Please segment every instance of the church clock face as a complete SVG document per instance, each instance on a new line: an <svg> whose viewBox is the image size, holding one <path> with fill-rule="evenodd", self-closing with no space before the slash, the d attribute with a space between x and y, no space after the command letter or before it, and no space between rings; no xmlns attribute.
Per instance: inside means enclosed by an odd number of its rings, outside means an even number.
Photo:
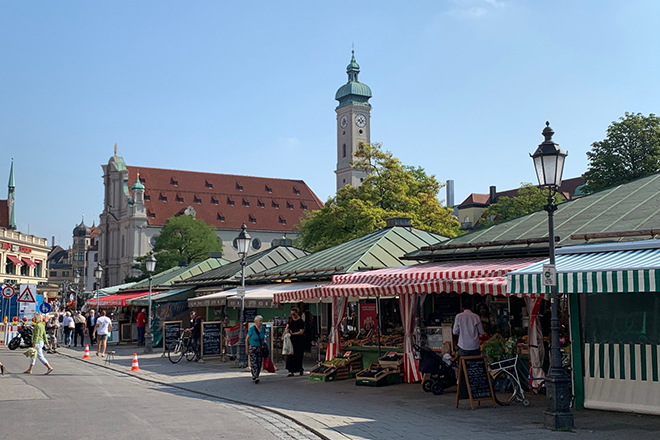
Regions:
<svg viewBox="0 0 660 440"><path fill-rule="evenodd" d="M343 115L340 120L340 124L341 128L346 128L348 124L348 117L345 115Z"/></svg>
<svg viewBox="0 0 660 440"><path fill-rule="evenodd" d="M355 123L357 126L362 128L362 127L366 126L367 121L366 117L362 114L357 114L355 117Z"/></svg>

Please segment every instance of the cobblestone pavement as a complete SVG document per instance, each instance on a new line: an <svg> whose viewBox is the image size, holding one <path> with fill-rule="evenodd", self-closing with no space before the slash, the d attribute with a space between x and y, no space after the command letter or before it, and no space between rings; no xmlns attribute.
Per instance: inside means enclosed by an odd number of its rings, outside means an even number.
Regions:
<svg viewBox="0 0 660 440"><path fill-rule="evenodd" d="M404 384L378 388L356 387L353 380L326 383L312 382L307 376L289 378L280 364L276 373L263 373L260 385L251 384L249 372L234 367L234 362L222 362L219 358L209 359L202 363L182 361L174 365L160 353L149 355L140 354L144 349L133 346L118 346L110 348L116 352L115 359L109 363L109 367L129 374L133 352L138 352L141 371L134 373L136 377L232 401L269 409L268 414L255 412L255 416L274 424L287 433L300 432L300 428L292 419L328 439L401 439L405 438L428 439L446 438L455 439L473 439L476 435L496 439L589 439L620 439L623 435L640 440L657 440L660 429L660 417L586 410L575 411L575 433L551 432L542 427L545 396L530 396L531 404L528 408L516 404L497 408L483 402L475 411L470 411L468 401L461 401L459 408L455 408L455 391L451 390L439 397L423 392L419 384ZM82 350L62 349L63 354L82 359ZM90 363L104 365L106 361L93 355ZM312 362L306 361L306 366L311 368Z"/></svg>

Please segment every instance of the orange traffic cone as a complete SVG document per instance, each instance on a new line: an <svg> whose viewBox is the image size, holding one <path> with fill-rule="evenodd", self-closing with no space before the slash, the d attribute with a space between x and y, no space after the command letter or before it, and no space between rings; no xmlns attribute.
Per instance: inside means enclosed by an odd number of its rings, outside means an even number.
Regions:
<svg viewBox="0 0 660 440"><path fill-rule="evenodd" d="M134 357L132 363L131 371L140 371L138 361L137 355L138 354L134 353Z"/></svg>
<svg viewBox="0 0 660 440"><path fill-rule="evenodd" d="M83 360L86 359L90 359L89 348L89 347L87 344L85 347L84 357L83 355Z"/></svg>

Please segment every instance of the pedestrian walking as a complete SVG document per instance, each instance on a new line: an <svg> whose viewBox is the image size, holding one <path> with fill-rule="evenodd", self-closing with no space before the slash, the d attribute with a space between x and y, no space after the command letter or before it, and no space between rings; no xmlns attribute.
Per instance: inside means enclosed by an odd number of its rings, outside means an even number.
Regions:
<svg viewBox="0 0 660 440"><path fill-rule="evenodd" d="M49 345L48 353L57 353L58 343L58 334L60 327L60 314L56 311L50 319L48 320L44 314L44 319L47 319L45 324L45 330L49 339L45 343Z"/></svg>
<svg viewBox="0 0 660 440"><path fill-rule="evenodd" d="M86 320L86 325L87 327L90 340L90 345L94 345L96 342L96 340L94 336L94 329L96 324L96 320L95 311L96 310L90 310Z"/></svg>
<svg viewBox="0 0 660 440"><path fill-rule="evenodd" d="M0 362L0 372L3 377L5 374L5 369L4 365Z"/></svg>
<svg viewBox="0 0 660 440"><path fill-rule="evenodd" d="M34 321L32 332L32 346L37 350L37 357L32 358L28 369L23 373L27 374L31 374L37 358L38 358L43 365L47 367L46 375L50 374L53 370L53 369L45 357L43 351L44 346L48 343L44 321L44 320L41 314L38 313L34 315L33 321Z"/></svg>
<svg viewBox="0 0 660 440"><path fill-rule="evenodd" d="M191 321L191 327L192 331L191 336L194 349L195 353L195 361L198 361L201 357L200 347L201 339L202 325L203 321L201 317L197 315L195 311L191 309L190 315Z"/></svg>
<svg viewBox="0 0 660 440"><path fill-rule="evenodd" d="M262 325L263 321L263 317L261 315L257 315L254 319L254 323L248 330L246 338L246 347L248 347L252 380L254 384L258 384L260 380L259 378L263 360L263 352L262 348L265 337L265 329Z"/></svg>
<svg viewBox="0 0 660 440"><path fill-rule="evenodd" d="M288 377L294 376L296 372L302 376L304 371L303 366L303 361L305 345L305 324L299 314L299 310L294 307L291 310L291 316L285 328L284 332L290 334L291 342L293 346L293 354L287 356L286 361L286 368L289 372Z"/></svg>
<svg viewBox="0 0 660 440"><path fill-rule="evenodd" d="M75 328L75 324L70 311L66 311L65 316L63 320L62 325L64 333L64 338L63 343L66 347L70 347L72 340L73 332Z"/></svg>
<svg viewBox="0 0 660 440"><path fill-rule="evenodd" d="M463 305L463 312L456 315L453 330L453 334L458 336L458 345L461 356L478 356L481 354L479 336L485 333L482 324L480 316L472 312L468 305Z"/></svg>
<svg viewBox="0 0 660 440"><path fill-rule="evenodd" d="M137 345L139 346L144 344L144 340L146 325L146 319L147 321L146 313L146 309L144 308L137 314Z"/></svg>
<svg viewBox="0 0 660 440"><path fill-rule="evenodd" d="M80 340L80 346L83 347L84 345L84 332L86 323L86 319L80 311L76 311L73 318L74 322L74 336L73 341L76 348L78 344L78 340Z"/></svg>
<svg viewBox="0 0 660 440"><path fill-rule="evenodd" d="M109 334L112 330L112 323L110 319L106 315L105 309L99 312L100 317L96 320L96 324L93 331L93 334L97 341L97 349L96 354L98 357L101 352L101 358L105 356L107 345L107 339Z"/></svg>

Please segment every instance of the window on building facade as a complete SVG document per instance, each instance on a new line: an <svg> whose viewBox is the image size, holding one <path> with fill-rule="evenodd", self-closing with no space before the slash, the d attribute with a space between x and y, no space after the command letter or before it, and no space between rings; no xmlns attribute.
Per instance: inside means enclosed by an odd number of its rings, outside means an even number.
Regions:
<svg viewBox="0 0 660 440"><path fill-rule="evenodd" d="M273 191L271 187L267 185L265 185L265 191L269 193L272 193Z"/></svg>
<svg viewBox="0 0 660 440"><path fill-rule="evenodd" d="M286 225L287 223L285 218L284 220L284 218L280 216L279 219L279 221L282 225Z"/></svg>
<svg viewBox="0 0 660 440"><path fill-rule="evenodd" d="M232 199L228 198L227 199L227 204L231 206L235 206L235 203Z"/></svg>
<svg viewBox="0 0 660 440"><path fill-rule="evenodd" d="M84 252L78 252L78 261L84 261Z"/></svg>
<svg viewBox="0 0 660 440"><path fill-rule="evenodd" d="M243 206L249 207L250 205L249 201L245 200L247 199L242 199L242 202Z"/></svg>
<svg viewBox="0 0 660 440"><path fill-rule="evenodd" d="M57 277L57 271L50 271L49 273L49 277L53 278Z"/></svg>
<svg viewBox="0 0 660 440"><path fill-rule="evenodd" d="M306 210L307 210L307 205L301 202L300 205L301 209Z"/></svg>
<svg viewBox="0 0 660 440"><path fill-rule="evenodd" d="M243 185L242 185L238 182L236 182L236 189L239 191L243 191Z"/></svg>
<svg viewBox="0 0 660 440"><path fill-rule="evenodd" d="M151 197L149 195L145 195L144 198L145 201L151 201Z"/></svg>
<svg viewBox="0 0 660 440"><path fill-rule="evenodd" d="M213 205L218 205L219 203L218 199L214 198L216 197L211 197L211 201Z"/></svg>
<svg viewBox="0 0 660 440"><path fill-rule="evenodd" d="M287 201L287 208L291 210L295 209L294 208L294 205Z"/></svg>
<svg viewBox="0 0 660 440"><path fill-rule="evenodd" d="M301 193L299 189L295 187L293 187L293 191L295 195L300 195Z"/></svg>
<svg viewBox="0 0 660 440"><path fill-rule="evenodd" d="M258 238L254 238L252 241L252 246L254 250L258 250L261 248L262 244L261 240Z"/></svg>
<svg viewBox="0 0 660 440"><path fill-rule="evenodd" d="M207 180L206 182L205 180L205 184L206 188L211 189L213 188L213 184Z"/></svg>
<svg viewBox="0 0 660 440"><path fill-rule="evenodd" d="M259 200L258 201L258 206L262 208L265 208L265 203L263 201Z"/></svg>
<svg viewBox="0 0 660 440"><path fill-rule="evenodd" d="M276 209L279 209L279 203L277 203L274 201L272 201L272 207Z"/></svg>
<svg viewBox="0 0 660 440"><path fill-rule="evenodd" d="M184 201L183 197L178 194L176 196L176 201L180 203L183 203Z"/></svg>
<svg viewBox="0 0 660 440"><path fill-rule="evenodd" d="M251 215L249 215L249 221L254 224L256 224L257 220L255 219L257 218Z"/></svg>
<svg viewBox="0 0 660 440"><path fill-rule="evenodd" d="M217 219L221 222L225 222L225 216L219 213L217 215Z"/></svg>
<svg viewBox="0 0 660 440"><path fill-rule="evenodd" d="M170 184L174 186L178 186L178 181L173 178L171 178L170 183Z"/></svg>

